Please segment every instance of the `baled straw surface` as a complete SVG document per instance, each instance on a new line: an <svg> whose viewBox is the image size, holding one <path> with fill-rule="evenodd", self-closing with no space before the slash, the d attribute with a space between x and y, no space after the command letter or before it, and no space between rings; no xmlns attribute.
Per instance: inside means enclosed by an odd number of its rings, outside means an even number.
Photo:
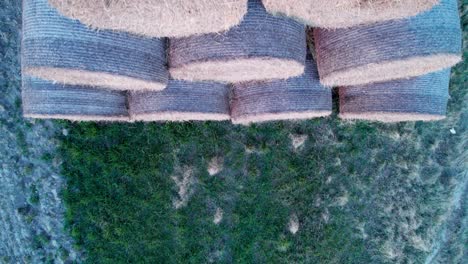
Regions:
<svg viewBox="0 0 468 264"><path fill-rule="evenodd" d="M250 0L248 12L241 24L225 33L221 34L211 34L170 40L169 59L170 73L173 78L191 81L202 81L235 82L271 79L285 79L303 74L306 51L305 27L301 24L290 19L274 17L266 12L260 0Z"/></svg>
<svg viewBox="0 0 468 264"><path fill-rule="evenodd" d="M448 92L450 75L450 70L443 70L437 72L409 79L378 83L359 86L344 87L339 88L340 104L340 112L339 117L345 119L362 119L379 121L384 122L416 121L420 120L427 121L439 120L445 118L447 104L449 96Z"/></svg>
<svg viewBox="0 0 468 264"><path fill-rule="evenodd" d="M148 0L129 1L107 0L49 0L49 3L58 9L62 14L79 20L83 23L93 28L107 29L123 31L151 37L180 37L225 31L240 23L247 10L247 0Z"/></svg>
<svg viewBox="0 0 468 264"><path fill-rule="evenodd" d="M346 28L354 26L414 16L421 12L428 10L441 1L439 0L263 0L264 5L269 12L276 15L283 15L288 16L311 26L326 28Z"/></svg>
<svg viewBox="0 0 468 264"><path fill-rule="evenodd" d="M190 82L174 80L170 80L168 86L165 90L156 92L131 92L129 98L129 107L132 120L145 121L178 121L201 120L214 120L218 121L225 120L229 120L230 116L229 111L229 89L227 85L218 83L208 82Z"/></svg>
<svg viewBox="0 0 468 264"><path fill-rule="evenodd" d="M126 104L126 92L100 89L92 87L66 85L54 83L37 78L31 77L23 76L22 98L23 108L23 113L25 117L45 119L64 119L76 121L129 121L129 116Z"/></svg>
<svg viewBox="0 0 468 264"><path fill-rule="evenodd" d="M332 100L331 89L325 88L320 84L315 63L309 58L306 63L306 68L304 74L298 77L283 80L268 82L249 82L234 84L231 105L231 117L233 123L246 125L250 123L279 120L298 119L306 119L330 115L332 110Z"/></svg>
<svg viewBox="0 0 468 264"><path fill-rule="evenodd" d="M430 11L409 19L344 29L331 30L319 29L314 30L318 67L322 84L329 86L349 86L418 76L452 66L461 60L461 32L457 6L457 0L442 0L440 5L435 7Z"/></svg>
<svg viewBox="0 0 468 264"><path fill-rule="evenodd" d="M94 31L76 21L62 16L54 9L48 5L47 0L24 0L23 11L22 65L24 73L65 84L80 85L100 86L112 89L123 90L132 89L159 90L164 89L167 83L168 75L166 65L166 58L165 41L158 39L143 38L125 33L119 33L107 31Z"/></svg>

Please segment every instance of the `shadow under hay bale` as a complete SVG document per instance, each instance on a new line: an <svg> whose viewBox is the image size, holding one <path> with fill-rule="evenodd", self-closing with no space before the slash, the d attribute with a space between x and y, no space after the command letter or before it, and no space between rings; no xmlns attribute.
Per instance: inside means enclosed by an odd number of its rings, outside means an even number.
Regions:
<svg viewBox="0 0 468 264"><path fill-rule="evenodd" d="M23 115L30 118L51 119L65 119L75 121L129 121L129 116L126 104L126 92L100 89L89 87L57 84L37 78L23 76L22 98L23 110Z"/></svg>
<svg viewBox="0 0 468 264"><path fill-rule="evenodd" d="M123 90L131 89L158 90L164 89L167 83L168 75L166 65L166 55L165 44L164 40L139 37L125 33L119 33L108 31L94 31L76 21L62 16L49 5L46 0L24 0L23 5L22 67L24 73L65 84L80 85L100 86L112 89Z"/></svg>
<svg viewBox="0 0 468 264"><path fill-rule="evenodd" d="M441 1L439 0L406 0L402 1L388 0L263 0L264 5L269 12L276 15L284 15L295 19L311 26L325 28L346 28L354 26L414 16L421 12L428 10Z"/></svg>
<svg viewBox="0 0 468 264"><path fill-rule="evenodd" d="M319 29L314 30L318 67L322 84L329 86L348 86L413 77L450 67L461 60L461 30L456 0L442 0L440 5L436 6L430 11L406 20L391 21L383 23L344 29L331 30Z"/></svg>
<svg viewBox="0 0 468 264"><path fill-rule="evenodd" d="M115 1L93 0L49 0L50 4L58 9L60 13L79 20L83 23L93 28L109 29L129 32L152 37L180 37L225 31L234 26L239 24L247 11L247 0L187 0L165 1L157 0L135 1Z"/></svg>
<svg viewBox="0 0 468 264"><path fill-rule="evenodd" d="M218 121L225 120L229 120L230 116L229 111L229 89L227 85L218 83L208 82L190 82L174 80L170 80L168 86L165 90L157 92L131 92L129 95L129 109L132 120L143 121L178 121L201 120L214 120Z"/></svg>
<svg viewBox="0 0 468 264"><path fill-rule="evenodd" d="M203 81L236 82L271 79L285 79L303 74L306 51L306 44L305 27L301 24L290 19L274 17L266 12L260 0L250 0L248 12L241 24L225 33L221 34L211 34L182 38L170 39L169 60L170 72L173 78L194 81Z"/></svg>
<svg viewBox="0 0 468 264"><path fill-rule="evenodd" d="M444 70L418 77L405 80L397 80L360 86L346 87L339 88L340 106L340 112L339 117L345 119L361 119L385 122L416 121L420 120L425 121L430 121L439 120L445 118L447 104L449 96L448 92L450 75L450 70Z"/></svg>
<svg viewBox="0 0 468 264"><path fill-rule="evenodd" d="M324 87L320 84L315 63L309 58L306 63L306 68L304 74L298 77L278 81L266 82L249 82L234 84L231 105L231 114L232 122L236 124L250 124L248 123L293 119L306 119L331 115L332 109L332 98L331 89Z"/></svg>

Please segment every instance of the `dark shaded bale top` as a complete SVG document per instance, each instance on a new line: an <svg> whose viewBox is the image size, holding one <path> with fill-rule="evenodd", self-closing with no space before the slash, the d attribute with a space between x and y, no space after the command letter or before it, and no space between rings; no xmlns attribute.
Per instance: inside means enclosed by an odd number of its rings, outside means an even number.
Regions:
<svg viewBox="0 0 468 264"><path fill-rule="evenodd" d="M422 120L426 121L439 120L445 118L449 92L448 94L450 75L450 70L444 70L418 77L404 80L400 80L357 86L339 88L340 104L340 112L339 117L346 119L363 119L387 122L412 121Z"/></svg>
<svg viewBox="0 0 468 264"><path fill-rule="evenodd" d="M170 80L168 86L165 90L157 92L131 92L129 95L129 107L132 120L153 121L177 121L200 120L229 120L229 89L227 85L219 83L209 82L190 82L174 80Z"/></svg>
<svg viewBox="0 0 468 264"><path fill-rule="evenodd" d="M246 82L233 85L233 96L231 104L231 116L233 123L242 124L247 124L255 122L259 122L290 119L306 119L330 115L332 110L332 99L331 90L325 87L320 84L315 63L311 59L307 59L305 73L301 76L285 80L266 82Z"/></svg>
<svg viewBox="0 0 468 264"><path fill-rule="evenodd" d="M158 90L165 88L168 77L166 65L166 50L164 41L156 38L146 38L124 33L91 30L79 22L62 16L44 0L23 0L23 13L22 67L24 73L61 83L77 85L83 85L100 86L112 89L123 90L131 89Z"/></svg>
<svg viewBox="0 0 468 264"><path fill-rule="evenodd" d="M23 76L22 98L23 106L23 113L25 117L48 119L64 119L76 121L129 121L129 117L126 104L126 92L97 89L92 87L69 85L57 84L34 77Z"/></svg>

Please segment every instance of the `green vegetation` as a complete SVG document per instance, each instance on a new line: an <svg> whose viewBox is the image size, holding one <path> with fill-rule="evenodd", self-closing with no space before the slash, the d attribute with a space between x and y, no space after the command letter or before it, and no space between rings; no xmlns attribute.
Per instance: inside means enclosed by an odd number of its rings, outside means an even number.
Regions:
<svg viewBox="0 0 468 264"><path fill-rule="evenodd" d="M468 65L465 61L453 70L448 118L444 121L428 123L414 122L391 125L365 122L343 122L335 117L299 122L278 122L247 127L234 126L228 123L141 124L105 124L58 122L69 133L57 135L61 142L61 152L42 155L42 160L50 162L61 159L63 173L67 180L67 187L62 194L67 204L66 218L68 230L75 240L76 248L84 252L87 263L378 263L424 263L428 256L433 256L433 263L460 263L467 258L468 232L466 192L460 196L464 203L452 214L450 210L456 188L466 184L468 165L467 159L468 141ZM18 41L19 5L16 0L0 1L1 29L1 60L9 63L0 63L0 91L4 94L18 94L19 84ZM223 158L223 170L211 177L206 169L213 157ZM464 56L468 58L468 8L465 3L462 8L465 45ZM297 150L291 146L290 134L308 136L305 144ZM39 231L32 242L34 247L45 247L51 238ZM17 209L32 223L37 213L32 205ZM0 111L16 109L21 105L19 99L13 104L1 100ZM19 110L11 120L0 119L0 123L7 126L23 121ZM294 235L288 228L293 215L298 217L298 231ZM15 135L27 155L26 135L20 131ZM40 203L38 195L31 195L28 200L34 205ZM63 248L58 255L66 260L71 253ZM213 217L222 209L222 219L216 224ZM13 262L8 256L0 256L0 262ZM35 168L32 164L24 172L30 174ZM11 21L3 12L15 13ZM440 235L448 221L444 237Z"/></svg>
<svg viewBox="0 0 468 264"><path fill-rule="evenodd" d="M452 146L459 143L466 127L453 136L441 123L413 123L394 125L369 124L364 122L342 123L335 118L297 123L278 123L241 128L224 123L103 125L91 124L68 124L70 135L64 139L63 150L65 163L64 168L69 181L65 197L69 207L69 226L78 244L87 250L90 262L149 262L156 259L177 263L229 262L250 263L282 262L297 261L348 263L365 263L382 254L368 250L385 250L380 242L389 241L390 250L402 250L400 257L414 259L425 252L404 244L412 243L393 239L424 239L433 224L432 219L442 216L444 203L460 168L451 166ZM197 180L193 185L194 193L185 207L176 210L172 203L178 193L171 177L181 167L192 167ZM223 156L225 169L215 176L209 176L206 170L208 161L215 156ZM309 139L303 148L296 152L292 149L288 135L290 131L308 135ZM287 231L288 215L295 212L300 220L300 230L295 236ZM219 226L212 223L216 206L224 210L224 218ZM418 222L418 227L409 227L408 235L400 224L412 225L412 221ZM393 242L400 243L403 248L394 249Z"/></svg>
<svg viewBox="0 0 468 264"><path fill-rule="evenodd" d="M39 204L40 200L39 193L38 195L37 187L34 185L32 185L31 188L31 195L29 199L29 201L32 205L36 205Z"/></svg>
<svg viewBox="0 0 468 264"><path fill-rule="evenodd" d="M33 247L37 248L41 248L42 247L48 243L50 239L48 236L42 233L35 236L33 242L32 240L33 246Z"/></svg>
<svg viewBox="0 0 468 264"><path fill-rule="evenodd" d="M70 133L66 136L61 135L62 145L63 171L69 182L64 194L67 205L67 225L79 248L84 250L88 263L393 263L423 263L429 254L434 254L436 260L448 263L461 263L468 242L463 234L466 213L457 210L458 223L442 253L436 253L437 238L446 221L455 187L466 183L468 138L467 62L453 69L448 117L445 121L427 123L417 122L386 124L363 122L343 122L335 117L299 122L278 122L246 127L234 126L228 123L130 124L62 123ZM215 157L222 158L224 170L211 177L207 171L209 161ZM290 134L307 135L309 139L296 151L291 144ZM299 230L295 235L287 229L291 214L299 219ZM462 6L465 38L468 24L466 9ZM219 224L214 223L214 217L219 207L223 213Z"/></svg>
<svg viewBox="0 0 468 264"><path fill-rule="evenodd" d="M62 137L63 170L68 179L68 188L64 194L68 207L67 218L68 226L79 247L85 250L88 263L141 263L150 262L169 263L367 263L422 262L430 251L437 233L442 224L454 186L462 183L467 165L458 159L466 152L468 121L466 79L464 63L454 70L448 119L440 122L388 124L361 122L341 122L336 116L303 122L279 122L247 127L234 126L228 123L142 124L64 123L70 134ZM188 203L176 210L174 204L180 192L172 176L181 177L192 174L192 180L187 180ZM212 177L206 172L212 157L222 157L225 169ZM308 141L296 151L291 144L290 134L308 135ZM288 229L289 216L296 213L299 223L299 230L294 236ZM218 207L223 210L223 218L218 225L212 221ZM449 132L453 127L457 134Z"/></svg>

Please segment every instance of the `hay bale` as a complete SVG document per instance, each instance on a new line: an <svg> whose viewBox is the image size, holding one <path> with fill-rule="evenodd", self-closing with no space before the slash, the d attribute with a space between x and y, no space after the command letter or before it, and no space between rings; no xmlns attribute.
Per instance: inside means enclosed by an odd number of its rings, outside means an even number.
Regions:
<svg viewBox="0 0 468 264"><path fill-rule="evenodd" d="M106 90L83 86L66 85L58 84L37 78L31 77L23 76L22 93L23 115L30 118L51 119L64 119L76 121L129 121L129 116L126 105L126 92Z"/></svg>
<svg viewBox="0 0 468 264"><path fill-rule="evenodd" d="M58 9L62 14L79 20L83 23L93 28L108 29L123 31L151 37L180 37L225 31L240 23L247 10L247 0L184 0L166 1L156 0L134 1L84 0L49 0L49 3Z"/></svg>
<svg viewBox="0 0 468 264"><path fill-rule="evenodd" d="M190 82L174 80L170 80L168 86L165 90L157 92L131 92L129 98L129 109L132 120L145 121L178 121L201 120L229 120L229 103L228 96L229 90L227 85L218 83L208 82Z"/></svg>
<svg viewBox="0 0 468 264"><path fill-rule="evenodd" d="M440 5L435 7L430 11L409 19L344 29L331 30L319 29L314 30L318 67L322 84L329 86L349 86L418 76L452 66L461 60L461 32L457 6L457 0L442 0Z"/></svg>
<svg viewBox="0 0 468 264"><path fill-rule="evenodd" d="M414 16L421 12L428 10L441 1L439 0L263 0L264 5L269 12L276 15L283 15L288 16L311 26L325 28L346 28L354 26Z"/></svg>
<svg viewBox="0 0 468 264"><path fill-rule="evenodd" d="M339 88L340 104L340 112L339 117L345 119L362 119L386 122L415 121L420 120L426 121L439 120L445 118L447 104L449 96L448 92L450 75L450 70L443 70L438 72L432 73L419 77L404 80L400 80L357 86Z"/></svg>
<svg viewBox="0 0 468 264"><path fill-rule="evenodd" d="M309 58L306 63L306 68L304 74L298 77L283 80L268 82L249 82L234 84L231 105L231 117L233 123L246 125L250 123L278 120L297 119L306 119L330 115L332 110L332 100L331 89L325 88L320 84L315 63Z"/></svg>
<svg viewBox="0 0 468 264"><path fill-rule="evenodd" d="M24 73L64 84L98 86L121 90L141 89L152 90L159 90L164 89L167 83L168 73L165 65L166 61L165 41L158 39L143 38L125 33L119 33L108 31L94 31L74 20L59 15L57 11L48 5L47 0L24 0L23 11L22 69Z"/></svg>
<svg viewBox="0 0 468 264"><path fill-rule="evenodd" d="M194 81L203 81L208 80L222 82L235 82L271 79L284 79L302 74L304 69L306 46L305 27L299 23L289 19L273 17L266 12L260 0L250 0L247 14L240 25L222 34L210 34L170 40L169 59L170 73L173 78Z"/></svg>

